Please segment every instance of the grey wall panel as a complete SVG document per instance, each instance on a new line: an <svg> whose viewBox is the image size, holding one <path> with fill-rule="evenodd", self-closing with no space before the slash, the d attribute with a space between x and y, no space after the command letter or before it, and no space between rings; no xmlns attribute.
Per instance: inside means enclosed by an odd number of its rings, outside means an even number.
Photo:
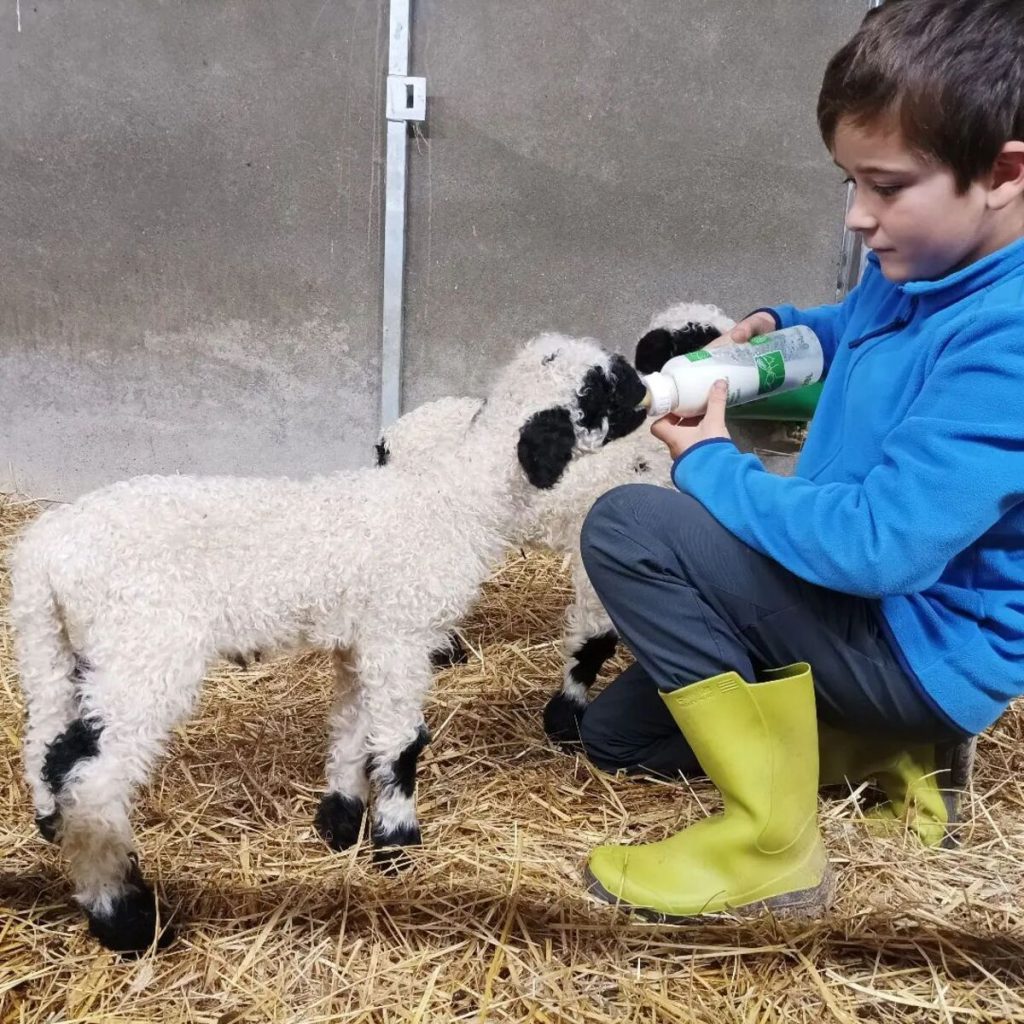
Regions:
<svg viewBox="0 0 1024 1024"><path fill-rule="evenodd" d="M374 0L216 0L178 3L129 0L21 1L21 33L7 17L0 42L0 101L4 109L0 173L6 194L0 243L0 486L60 499L137 472L306 473L365 461L378 425L381 106L387 15Z"/></svg>
<svg viewBox="0 0 1024 1024"><path fill-rule="evenodd" d="M867 7L861 0L815 3L792 0L677 0L480 3L476 0L421 0L416 6L413 71L429 79L428 138L410 148L410 259L405 397L408 406L457 388L482 391L495 361L513 340L550 328L595 335L628 352L652 312L684 297L716 302L735 314L769 301L821 302L833 299L844 195L839 176L818 137L814 117L816 95L827 58L855 28Z"/></svg>

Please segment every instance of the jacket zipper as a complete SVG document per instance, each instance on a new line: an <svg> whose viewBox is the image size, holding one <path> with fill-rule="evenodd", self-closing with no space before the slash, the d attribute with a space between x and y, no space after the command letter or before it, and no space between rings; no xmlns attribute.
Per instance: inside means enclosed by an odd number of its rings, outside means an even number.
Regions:
<svg viewBox="0 0 1024 1024"><path fill-rule="evenodd" d="M852 340L848 343L849 349L856 349L869 340L891 333L896 333L907 327L911 322L918 303L918 297L914 296L910 301L910 305L906 313L887 325L860 337Z"/></svg>

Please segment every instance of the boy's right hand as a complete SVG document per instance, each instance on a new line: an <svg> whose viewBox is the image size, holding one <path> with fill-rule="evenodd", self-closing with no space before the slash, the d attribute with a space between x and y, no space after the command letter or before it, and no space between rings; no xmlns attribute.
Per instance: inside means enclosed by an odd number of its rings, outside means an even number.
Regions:
<svg viewBox="0 0 1024 1024"><path fill-rule="evenodd" d="M729 344L747 343L754 337L776 331L775 319L769 314L765 312L756 312L740 321L731 329L709 343L706 347L711 348Z"/></svg>

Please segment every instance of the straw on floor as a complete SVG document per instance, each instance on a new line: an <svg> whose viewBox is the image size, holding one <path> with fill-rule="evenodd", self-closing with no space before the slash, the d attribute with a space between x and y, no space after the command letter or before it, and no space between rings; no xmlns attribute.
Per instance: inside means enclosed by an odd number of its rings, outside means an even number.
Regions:
<svg viewBox="0 0 1024 1024"><path fill-rule="evenodd" d="M682 929L638 923L588 901L579 882L587 850L601 841L657 839L717 806L711 786L611 779L545 745L540 712L561 671L558 640L569 581L561 563L536 554L514 557L494 576L464 634L473 654L468 664L439 674L428 712L434 738L421 763L419 798L425 841L411 872L392 880L372 870L365 847L340 856L329 851L310 827L321 783L330 666L319 654L280 659L242 670L223 664L210 674L197 716L178 730L168 756L137 804L135 818L143 868L184 923L174 948L127 963L97 947L73 905L57 852L37 836L20 770L22 710L8 630L2 619L8 580L0 576L0 1021L367 1022L570 1022L951 1021L1024 1021L1024 789L1024 717L1012 710L981 742L964 847L954 852L924 851L910 837L876 839L857 822L855 798L822 803L823 828L840 877L837 904L830 918L813 924L720 922ZM29 503L0 498L0 551L38 509Z"/></svg>

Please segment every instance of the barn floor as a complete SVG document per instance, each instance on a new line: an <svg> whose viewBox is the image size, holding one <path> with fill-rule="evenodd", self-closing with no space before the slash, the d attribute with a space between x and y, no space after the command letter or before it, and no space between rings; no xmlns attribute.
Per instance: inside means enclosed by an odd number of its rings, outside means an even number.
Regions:
<svg viewBox="0 0 1024 1024"><path fill-rule="evenodd" d="M560 671L558 637L569 581L557 561L533 555L511 559L493 579L464 634L474 653L467 665L439 674L428 715L434 738L421 763L419 805L426 839L411 872L392 880L371 868L365 849L333 855L310 827L320 789L329 678L325 657L285 658L244 671L223 665L210 675L198 715L177 732L172 750L136 807L137 833L143 868L183 923L178 943L162 954L124 963L95 946L73 905L56 851L37 838L20 772L22 712L7 627L0 620L0 1022L200 1021L215 1024L242 1022L627 1022L896 1021L1024 1021L1024 714L1013 710L981 741L965 846L954 852L925 851L908 838L872 838L857 820L854 798L822 803L823 828L840 880L833 916L817 924L723 922L685 929L634 923L611 909L591 905L580 889L581 870L588 849L603 840L654 840L717 805L712 787L611 779L546 746L540 727L541 709ZM0 498L0 551L37 508ZM0 576L0 614L8 581Z"/></svg>

